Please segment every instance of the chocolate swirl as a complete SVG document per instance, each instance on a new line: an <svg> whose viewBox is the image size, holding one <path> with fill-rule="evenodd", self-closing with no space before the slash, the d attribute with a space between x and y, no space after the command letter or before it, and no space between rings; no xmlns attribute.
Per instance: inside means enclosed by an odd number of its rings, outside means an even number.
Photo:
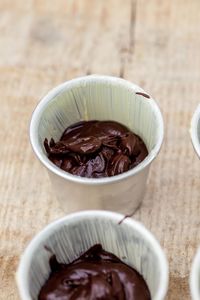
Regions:
<svg viewBox="0 0 200 300"><path fill-rule="evenodd" d="M56 142L52 139L48 142L45 138L44 146L50 160L60 168L72 174L85 177L94 178L113 176L127 171L138 165L148 154L147 148L140 137L128 130L128 128L121 124L113 121L82 121L68 127L62 135L60 141Z"/></svg>
<svg viewBox="0 0 200 300"><path fill-rule="evenodd" d="M102 249L101 245L97 244L92 247L75 261L69 264L64 264L58 263L55 256L52 256L50 260L51 273L49 278L40 291L38 299L41 300L73 300L77 299L92 300L150 300L151 298L149 290L143 278L136 270L125 264L116 256Z"/></svg>

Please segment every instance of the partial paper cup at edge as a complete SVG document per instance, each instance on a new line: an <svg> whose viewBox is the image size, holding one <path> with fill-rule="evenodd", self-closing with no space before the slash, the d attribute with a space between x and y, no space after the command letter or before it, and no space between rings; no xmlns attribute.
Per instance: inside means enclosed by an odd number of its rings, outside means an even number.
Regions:
<svg viewBox="0 0 200 300"><path fill-rule="evenodd" d="M192 300L200 300L200 248L199 248L196 253L192 263L192 266L190 276L190 288Z"/></svg>
<svg viewBox="0 0 200 300"><path fill-rule="evenodd" d="M71 80L64 83L55 88L46 95L40 102L33 113L30 126L30 140L34 151L37 157L48 170L57 199L59 200L64 211L71 212L88 209L99 209L112 210L126 214L134 211L140 204L143 198L146 187L146 183L150 165L157 155L160 149L163 139L164 132L162 115L155 101L150 97L140 94L145 93L141 88L134 84L123 79L107 76L92 75ZM125 125L136 134L142 138L148 148L149 154L139 165L132 169L119 175L105 178L85 178L73 175L59 168L48 159L43 143L45 138L49 140L53 138L58 141L66 127L81 120L113 120L121 123Z"/></svg>
<svg viewBox="0 0 200 300"><path fill-rule="evenodd" d="M193 115L191 123L190 133L193 146L199 158L200 158L200 103Z"/></svg>
<svg viewBox="0 0 200 300"><path fill-rule="evenodd" d="M35 237L29 244L21 258L16 277L20 296L22 300L37 300L40 289L49 277L50 271L49 260L53 252L60 263L68 263L77 258L95 244L100 243L105 250L114 254L118 257L125 263L136 269L144 278L149 288L151 294L152 300L163 300L166 295L168 287L168 264L165 256L159 244L152 234L140 223L132 219L128 218L119 224L123 217L121 214L105 211L84 211L82 212L74 213L50 224Z"/></svg>

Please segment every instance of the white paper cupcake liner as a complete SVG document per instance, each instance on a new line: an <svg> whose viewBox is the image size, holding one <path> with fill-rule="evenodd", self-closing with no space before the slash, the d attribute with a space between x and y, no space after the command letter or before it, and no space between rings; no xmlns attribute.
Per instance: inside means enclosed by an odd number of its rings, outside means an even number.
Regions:
<svg viewBox="0 0 200 300"><path fill-rule="evenodd" d="M87 211L73 214L72 214L49 225L33 239L23 254L17 273L17 281L20 294L22 300L36 300L40 290L50 274L49 259L54 253L59 262L68 263L72 261L78 257L92 246L98 243L102 245L104 249L116 255L123 261L137 270L144 278L149 288L153 300L163 300L166 294L168 285L168 265L164 254L159 244L153 236L143 225L129 218L125 219L119 226L119 221L123 219L123 215L104 211Z"/></svg>
<svg viewBox="0 0 200 300"><path fill-rule="evenodd" d="M200 248L199 248L196 254L192 263L192 266L190 276L190 288L192 299L193 300L199 300L200 298Z"/></svg>
<svg viewBox="0 0 200 300"><path fill-rule="evenodd" d="M156 103L151 97L147 98L136 93L144 93L144 91L136 85L119 78L93 75L79 78L64 83L54 89L44 97L37 107L32 117L30 128L30 137L33 148L38 158L47 168L57 197L66 212L88 209L101 209L112 210L127 214L128 213L135 210L140 204L144 195L150 164L157 155L160 149L163 139L163 121L161 113ZM49 160L43 145L44 139L48 139L53 138L58 141L66 127L80 120L96 120L113 120L122 123L143 139L149 151L149 155L136 167L122 174L105 178L85 178L73 175L60 169Z"/></svg>
<svg viewBox="0 0 200 300"><path fill-rule="evenodd" d="M193 115L191 123L190 133L193 145L194 148L199 158L200 158L200 103L196 110L194 114Z"/></svg>

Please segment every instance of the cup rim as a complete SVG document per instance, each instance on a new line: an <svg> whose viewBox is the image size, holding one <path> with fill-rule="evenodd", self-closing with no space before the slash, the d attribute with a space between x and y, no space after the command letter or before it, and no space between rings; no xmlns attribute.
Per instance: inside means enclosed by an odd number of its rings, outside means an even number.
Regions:
<svg viewBox="0 0 200 300"><path fill-rule="evenodd" d="M194 113L192 117L190 130L190 134L193 146L196 152L200 159L200 142L198 136L197 129L198 131L198 122L200 122L200 104L199 104Z"/></svg>
<svg viewBox="0 0 200 300"><path fill-rule="evenodd" d="M47 238L54 231L56 231L64 225L68 225L72 220L79 222L83 219L103 218L107 218L111 219L118 224L124 217L123 215L115 212L100 210L92 210L87 211L83 211L72 213L49 224L40 231L29 243L21 257L19 265L17 270L16 277L19 292L22 299L25 300L31 299L28 292L27 282L24 282L24 277L28 278L28 276L31 260L33 256L35 251L42 241ZM167 292L168 286L169 275L168 262L163 250L157 240L151 232L141 223L131 218L124 219L122 224L126 224L131 227L143 236L147 242L151 245L157 256L160 267L160 281L158 289L155 296L152 300L159 300L164 299Z"/></svg>
<svg viewBox="0 0 200 300"><path fill-rule="evenodd" d="M155 158L159 152L163 141L164 135L164 124L162 114L157 103L151 97L147 100L150 104L156 113L160 125L158 129L159 134L158 141L154 147L148 155L142 162L132 169L121 174L109 177L101 178L90 178L77 176L69 173L61 169L54 164L48 159L47 155L44 155L39 149L40 147L37 141L37 134L39 122L41 116L48 104L52 100L65 89L75 86L86 81L109 81L116 85L119 84L123 86L136 92L146 92L135 84L121 78L111 76L97 75L90 75L76 78L65 82L57 86L48 92L40 101L33 112L30 124L29 134L31 143L33 150L37 157L48 170L61 177L70 181L87 185L96 185L107 184L117 182L129 177L137 174L151 163Z"/></svg>
<svg viewBox="0 0 200 300"><path fill-rule="evenodd" d="M200 254L200 246L197 251L193 260L192 265L190 276L190 289L191 295L193 300L199 300L200 296L200 292L198 288L199 278Z"/></svg>

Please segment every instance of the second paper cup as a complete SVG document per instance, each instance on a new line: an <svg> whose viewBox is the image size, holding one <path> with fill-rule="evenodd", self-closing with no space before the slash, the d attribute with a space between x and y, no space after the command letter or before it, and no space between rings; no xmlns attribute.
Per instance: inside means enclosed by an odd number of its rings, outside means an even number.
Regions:
<svg viewBox="0 0 200 300"><path fill-rule="evenodd" d="M122 223L118 223L123 219L123 215L105 211L83 211L85 212L74 213L54 222L41 231L31 242L22 255L16 278L20 295L22 300L34 300L38 299L38 295L41 288L49 276L50 272L49 259L54 253L59 262L68 263L75 259L94 245L100 243L104 249L116 255L125 263L134 268L143 276L149 288L152 300L163 300L166 296L168 285L168 263L160 245L152 234L140 223L129 218L125 219Z"/></svg>

